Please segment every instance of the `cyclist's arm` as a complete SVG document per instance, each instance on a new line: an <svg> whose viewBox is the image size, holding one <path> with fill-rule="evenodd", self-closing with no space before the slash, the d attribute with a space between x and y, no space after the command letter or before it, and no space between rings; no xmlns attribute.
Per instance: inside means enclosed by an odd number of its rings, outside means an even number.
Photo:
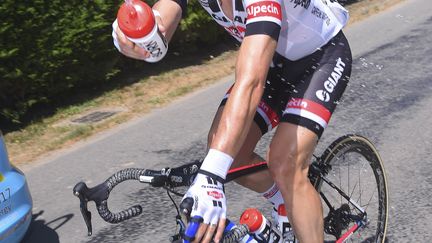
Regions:
<svg viewBox="0 0 432 243"><path fill-rule="evenodd" d="M245 35L241 45L236 65L236 81L231 92L223 111L218 129L212 142L210 148L223 152L234 158L240 149L248 133L262 95L264 91L265 82L268 70L273 56L275 52L281 29L282 15L281 0L244 0L247 12L247 19Z"/></svg>
<svg viewBox="0 0 432 243"><path fill-rule="evenodd" d="M237 154L245 139L251 125L255 113L263 92L268 69L276 48L277 41L269 35L261 34L257 35L252 35L245 37L241 45L236 66L236 81L234 85L224 109L220 123L217 131L210 147L228 154L233 157Z"/></svg>
<svg viewBox="0 0 432 243"><path fill-rule="evenodd" d="M169 41L174 33L181 19L182 13L182 9L179 4L175 1L171 0L160 0L154 4L152 8L160 13L161 17L162 24L164 28L163 32L164 32L165 36L167 39Z"/></svg>
<svg viewBox="0 0 432 243"><path fill-rule="evenodd" d="M266 78L270 63L275 52L277 41L269 35L260 34L245 37L241 45L236 65L235 79L235 83L223 111L219 126L209 148L220 151L234 158L240 149L247 135L263 93ZM221 240L224 228L224 218L220 218L215 237L215 240ZM202 235L206 234L206 227L201 227L197 234L197 239L201 239ZM213 166L219 166L214 164L221 161L213 161ZM204 165L200 168L208 167Z"/></svg>
<svg viewBox="0 0 432 243"><path fill-rule="evenodd" d="M195 182L188 191L188 197L196 198L200 197L200 201L195 201L191 216L197 220L201 219L205 224L201 224L197 232L191 232L195 230L194 225L188 227L187 231L191 231L189 236L195 235L195 239L200 241L204 235L204 242L209 242L216 230L215 241L217 242L221 239L224 229L226 214L226 199L223 191L223 183L234 158L245 140L263 93L266 78L270 64L276 48L280 30L282 14L279 0L262 1L250 0L245 0L248 14L245 35L240 48L236 66L235 83L225 106L214 137L210 145L210 149L201 166ZM222 188L217 187L211 192L206 188L213 188L213 181Z"/></svg>

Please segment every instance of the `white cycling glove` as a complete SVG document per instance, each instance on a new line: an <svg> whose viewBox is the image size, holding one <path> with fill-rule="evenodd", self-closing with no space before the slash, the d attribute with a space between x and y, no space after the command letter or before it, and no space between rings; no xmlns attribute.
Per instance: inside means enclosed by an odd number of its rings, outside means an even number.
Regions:
<svg viewBox="0 0 432 243"><path fill-rule="evenodd" d="M210 149L200 168L200 169L192 185L186 193L183 200L188 197L193 199L193 207L190 216L196 220L201 218L205 224L218 224L218 220L222 218L226 218L226 198L223 189L223 185L228 171L234 159L230 155L214 149Z"/></svg>
<svg viewBox="0 0 432 243"><path fill-rule="evenodd" d="M185 195L183 199L188 198L188 197L193 199L193 205L190 217L197 219L202 218L204 224L208 224L217 225L220 218L226 218L226 200L225 195L223 189L223 183L210 176L198 173L192 185L188 190Z"/></svg>

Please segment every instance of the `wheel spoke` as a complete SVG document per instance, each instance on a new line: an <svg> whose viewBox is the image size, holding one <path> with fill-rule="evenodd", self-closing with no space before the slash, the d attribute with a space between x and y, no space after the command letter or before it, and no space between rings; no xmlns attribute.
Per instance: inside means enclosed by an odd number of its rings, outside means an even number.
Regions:
<svg viewBox="0 0 432 243"><path fill-rule="evenodd" d="M372 144L366 139L359 136L351 135L342 137L334 142L326 151L321 158L323 158L323 163L331 165L331 169L325 178L320 178L321 183L318 183L321 196L327 207L323 209L326 216L325 224L326 232L334 236L338 235L342 235L354 226L355 221L362 219L365 212L367 215L367 220L362 220L365 225L355 232L348 241L351 242L381 242L384 234L387 223L387 191L384 173L381 160ZM331 236L326 236L325 240L335 240ZM384 190L381 189L384 183Z"/></svg>
<svg viewBox="0 0 432 243"><path fill-rule="evenodd" d="M366 205L365 211L366 209L367 211L367 207L368 208L373 197L375 193L375 191L374 191L369 200L367 204ZM378 200L377 202L379 202Z"/></svg>

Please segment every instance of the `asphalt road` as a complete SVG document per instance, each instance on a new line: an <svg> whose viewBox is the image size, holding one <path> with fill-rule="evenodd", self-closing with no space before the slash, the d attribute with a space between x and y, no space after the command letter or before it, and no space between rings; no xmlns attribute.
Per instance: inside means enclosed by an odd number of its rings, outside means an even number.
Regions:
<svg viewBox="0 0 432 243"><path fill-rule="evenodd" d="M344 97L324 134L316 153L320 153L331 141L346 133L357 133L369 137L376 145L385 163L390 187L390 211L388 235L389 242L429 242L432 238L432 191L432 170L430 161L432 157L432 111L432 2L428 0L408 0L404 4L349 27L346 32L352 46L354 57L353 75ZM144 208L144 214L120 225L109 225L98 218L93 204L88 205L93 214L93 237L87 237L85 225L80 215L78 199L72 195L72 187L79 181L84 180L91 186L98 184L117 170L129 167L158 168L183 164L204 155L206 134L219 101L233 78L229 77L213 86L188 96L165 108L153 111L149 114L83 142L66 151L62 151L23 169L27 176L34 201L34 220L25 242L167 242L169 234L174 231L174 210L164 192L143 187L138 183L127 183L114 191L109 203L113 210L140 203ZM268 209L268 205L254 193L245 190L232 183L227 189L229 217L235 220L247 205ZM264 155L270 136L265 136L256 150Z"/></svg>

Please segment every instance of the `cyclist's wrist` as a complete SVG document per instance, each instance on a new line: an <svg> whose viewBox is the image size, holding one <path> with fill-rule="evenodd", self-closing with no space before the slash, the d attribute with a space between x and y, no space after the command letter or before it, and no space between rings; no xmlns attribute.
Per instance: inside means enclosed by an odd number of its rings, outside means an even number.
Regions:
<svg viewBox="0 0 432 243"><path fill-rule="evenodd" d="M209 173L221 178L224 181L234 159L229 155L225 153L215 149L210 149L202 164L200 168L200 172L203 174Z"/></svg>

